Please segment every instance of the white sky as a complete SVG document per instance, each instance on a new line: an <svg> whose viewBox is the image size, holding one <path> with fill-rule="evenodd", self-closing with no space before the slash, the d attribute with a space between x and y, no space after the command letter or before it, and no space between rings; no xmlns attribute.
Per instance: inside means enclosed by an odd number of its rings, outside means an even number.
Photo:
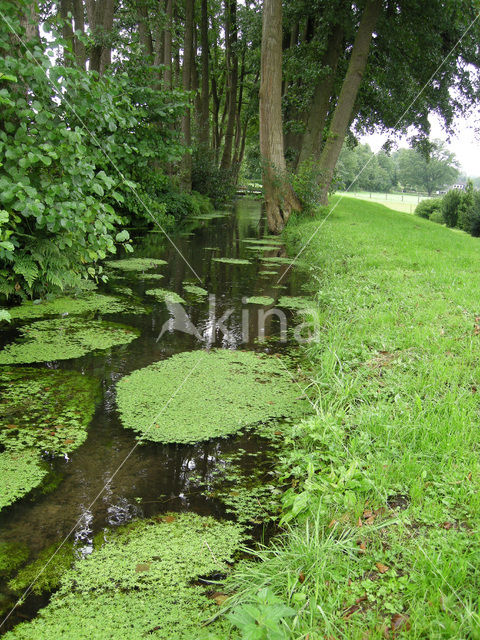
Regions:
<svg viewBox="0 0 480 640"><path fill-rule="evenodd" d="M461 172L466 173L468 177L476 177L480 176L480 107L472 111L469 117L455 120L453 127L454 131L454 135L449 138L443 129L438 118L434 115L429 117L432 126L430 139L441 139L445 141L449 149L455 154L460 165ZM404 137L396 139L390 134L375 134L364 135L360 139L362 143L368 143L374 152L378 152L387 139L395 140L399 147L408 147L408 140Z"/></svg>

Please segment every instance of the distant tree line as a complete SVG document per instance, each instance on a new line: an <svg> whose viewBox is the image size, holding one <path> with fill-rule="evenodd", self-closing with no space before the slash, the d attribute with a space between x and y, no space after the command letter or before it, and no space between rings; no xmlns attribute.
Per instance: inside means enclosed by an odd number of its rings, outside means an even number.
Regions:
<svg viewBox="0 0 480 640"><path fill-rule="evenodd" d="M419 148L402 148L389 155L384 150L375 155L368 144L360 144L354 147L347 144L343 147L337 167L336 182L338 189L348 189L352 184L351 190L358 190L388 192L392 190L419 191L425 192L429 195L450 187L458 178L459 174L458 163L453 153L448 150L442 141L435 140Z"/></svg>

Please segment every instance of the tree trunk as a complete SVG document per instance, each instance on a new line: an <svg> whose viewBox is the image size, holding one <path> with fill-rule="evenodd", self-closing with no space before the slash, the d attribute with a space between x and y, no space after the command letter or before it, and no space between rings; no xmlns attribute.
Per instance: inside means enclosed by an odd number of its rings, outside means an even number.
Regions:
<svg viewBox="0 0 480 640"><path fill-rule="evenodd" d="M103 29L104 37L111 34L113 28L114 14L114 0L104 0L104 10ZM111 64L111 43L105 43L102 49L102 53L100 63L100 75L104 74L106 70Z"/></svg>
<svg viewBox="0 0 480 640"><path fill-rule="evenodd" d="M226 44L227 72L228 98L228 113L223 154L221 162L221 169L228 170L231 168L231 160L236 117L237 99L238 71L238 57L236 52L237 36L236 0L225 0L226 18L225 32Z"/></svg>
<svg viewBox="0 0 480 640"><path fill-rule="evenodd" d="M297 169L302 163L311 158L319 159L321 154L323 135L327 120L332 95L334 87L336 71L342 48L343 38L343 29L336 25L329 39L323 62L323 66L328 69L325 75L322 76L317 83L311 107L307 119L305 131L303 135L297 165Z"/></svg>
<svg viewBox="0 0 480 640"><path fill-rule="evenodd" d="M24 37L27 42L40 37L39 28L39 18L36 9L36 4L32 1L25 7L21 7L20 19L20 23L24 31Z"/></svg>
<svg viewBox="0 0 480 640"><path fill-rule="evenodd" d="M75 31L81 31L82 36L85 31L85 17L83 0L73 0L73 10ZM74 45L74 49L76 64L80 69L85 70L86 66L86 53L85 44L75 35Z"/></svg>
<svg viewBox="0 0 480 640"><path fill-rule="evenodd" d="M281 100L282 84L282 0L264 0L263 13L261 57L260 107L259 111L260 133L260 148L267 220L270 232L278 234L282 231L292 210L300 210L301 206L289 183L286 173L283 140Z"/></svg>
<svg viewBox="0 0 480 640"><path fill-rule="evenodd" d="M114 4L114 0L88 0L87 5L87 14L92 34L95 42L91 49L89 65L90 70L103 74L111 59L111 47L105 44L105 36L111 32L113 26Z"/></svg>
<svg viewBox="0 0 480 640"><path fill-rule="evenodd" d="M72 56L74 49L74 36L71 18L68 17L68 13L72 14L73 12L72 0L61 0L60 7L60 15L63 22L62 27L62 36L66 43L63 49L63 62L65 66L72 66Z"/></svg>
<svg viewBox="0 0 480 640"><path fill-rule="evenodd" d="M208 0L201 0L201 91L200 119L199 138L199 145L206 150L209 146L209 82L208 27Z"/></svg>
<svg viewBox="0 0 480 640"><path fill-rule="evenodd" d="M143 0L137 0L137 11L138 27L139 43L142 50L150 59L153 55L153 42L148 19L148 10Z"/></svg>
<svg viewBox="0 0 480 640"><path fill-rule="evenodd" d="M172 89L172 27L173 5L173 0L166 0L166 23L164 35L164 46L163 61L165 66L164 73L164 81L165 89Z"/></svg>
<svg viewBox="0 0 480 640"><path fill-rule="evenodd" d="M182 87L184 91L191 91L191 86L193 55L194 8L194 0L185 0L185 24L184 45L183 58L182 81ZM191 190L191 169L192 167L190 151L187 151L182 158L181 169L181 175L180 177L182 186L187 190ZM184 143L187 147L191 147L191 110L188 108L182 120L182 130Z"/></svg>
<svg viewBox="0 0 480 640"><path fill-rule="evenodd" d="M356 100L366 66L372 39L373 32L381 13L382 7L382 0L367 0L356 36L349 64L333 116L326 142L321 154L319 169L321 173L321 204L328 204L328 194L332 181L334 172L350 122Z"/></svg>

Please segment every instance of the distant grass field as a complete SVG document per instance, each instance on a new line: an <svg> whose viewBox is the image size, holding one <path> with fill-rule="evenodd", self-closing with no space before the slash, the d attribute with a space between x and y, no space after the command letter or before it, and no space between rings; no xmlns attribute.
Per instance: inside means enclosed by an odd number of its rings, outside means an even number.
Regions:
<svg viewBox="0 0 480 640"><path fill-rule="evenodd" d="M479 640L480 632L480 240L417 217L394 212L381 205L346 196L325 222L296 216L284 234L292 256L311 239L301 258L310 264L316 301L312 316L319 328L318 338L305 348L304 372L310 382L306 390L316 411L312 419L292 426L286 436L278 473L289 488L283 497L283 518L288 524L285 534L255 555L257 561L237 568L231 583L242 619L259 610L255 638L378 640L404 638L415 640ZM290 607L276 618L281 603Z"/></svg>
<svg viewBox="0 0 480 640"><path fill-rule="evenodd" d="M423 200L427 196L419 196L412 194L389 194L378 192L353 192L337 192L337 195L347 197L360 199L381 204L393 210L409 213L413 213L419 201Z"/></svg>

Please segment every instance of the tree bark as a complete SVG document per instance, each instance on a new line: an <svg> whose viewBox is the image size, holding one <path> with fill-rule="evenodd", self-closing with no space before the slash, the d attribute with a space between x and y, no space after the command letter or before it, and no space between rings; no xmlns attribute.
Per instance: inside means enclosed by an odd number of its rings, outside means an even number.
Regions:
<svg viewBox="0 0 480 640"><path fill-rule="evenodd" d="M185 0L185 24L184 45L183 58L182 81L182 87L184 91L191 91L191 86L193 55L194 5L194 0ZM181 184L187 190L191 190L191 169L192 167L190 150L183 155L181 166ZM182 120L182 130L184 143L187 147L191 147L191 110L188 108Z"/></svg>
<svg viewBox="0 0 480 640"><path fill-rule="evenodd" d="M209 60L208 47L209 43L208 38L208 0L201 0L201 91L200 117L199 140L200 147L207 149L209 146Z"/></svg>
<svg viewBox="0 0 480 640"><path fill-rule="evenodd" d="M282 96L282 0L264 0L262 30L260 100L259 118L260 122L260 148L267 220L270 232L277 234L283 230L292 210L300 210L301 206L287 178L283 141L281 100Z"/></svg>
<svg viewBox="0 0 480 640"><path fill-rule="evenodd" d="M303 135L297 163L297 169L302 163L311 158L319 160L321 152L324 131L326 124L335 82L335 77L342 48L343 38L343 30L337 25L330 36L323 62L323 66L327 68L326 74L321 77L317 83L311 107L307 117L306 128Z"/></svg>
<svg viewBox="0 0 480 640"><path fill-rule="evenodd" d="M142 50L150 59L153 55L153 41L148 19L148 10L143 0L137 0L137 10L138 28L139 42Z"/></svg>
<svg viewBox="0 0 480 640"><path fill-rule="evenodd" d="M85 32L85 17L83 0L73 0L73 10L75 31L81 31L82 36ZM75 35L74 44L74 49L76 65L83 70L86 68L86 53L85 44Z"/></svg>
<svg viewBox="0 0 480 640"><path fill-rule="evenodd" d="M112 31L114 10L114 0L87 0L87 16L95 43L92 47L90 53L89 66L90 70L103 74L111 59L111 48L105 41L108 34Z"/></svg>
<svg viewBox="0 0 480 640"><path fill-rule="evenodd" d="M351 119L358 93L366 66L371 45L373 32L381 14L382 6L382 0L367 0L355 39L348 67L333 116L325 145L322 151L319 164L321 188L321 204L328 205L328 194L332 181L335 169Z"/></svg>
<svg viewBox="0 0 480 640"><path fill-rule="evenodd" d="M221 169L226 170L230 170L236 117L237 99L238 73L238 58L236 50L237 38L236 0L225 0L226 20L225 29L226 47L227 69L228 102L227 121L223 153L221 163Z"/></svg>
<svg viewBox="0 0 480 640"><path fill-rule="evenodd" d="M173 0L166 0L166 23L164 35L164 45L163 62L165 66L164 73L164 84L166 89L172 89L172 27L173 5Z"/></svg>

